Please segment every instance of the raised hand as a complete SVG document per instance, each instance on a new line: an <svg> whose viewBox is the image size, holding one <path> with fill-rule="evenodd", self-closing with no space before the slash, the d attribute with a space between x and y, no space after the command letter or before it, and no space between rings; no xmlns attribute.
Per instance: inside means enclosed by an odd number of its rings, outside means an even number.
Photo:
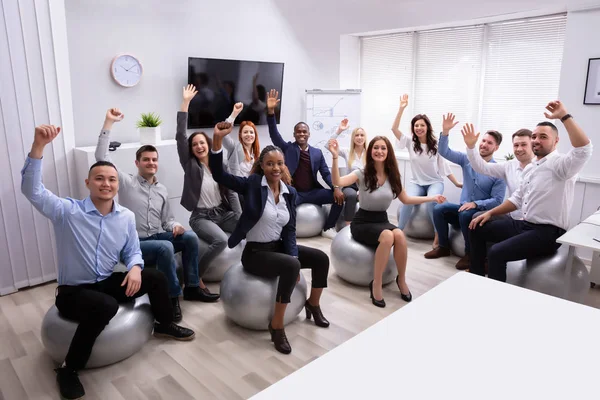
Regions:
<svg viewBox="0 0 600 400"><path fill-rule="evenodd" d="M338 157L338 153L339 145L337 140L335 139L330 139L327 144L327 146L329 150L334 158Z"/></svg>
<svg viewBox="0 0 600 400"><path fill-rule="evenodd" d="M437 203L440 204L445 202L446 201L446 197L440 194L432 196Z"/></svg>
<svg viewBox="0 0 600 400"><path fill-rule="evenodd" d="M405 109L408 105L408 96L407 94L403 94L400 100L400 108Z"/></svg>
<svg viewBox="0 0 600 400"><path fill-rule="evenodd" d="M183 87L183 100L187 102L190 102L197 93L196 87L192 84L188 84L188 85Z"/></svg>
<svg viewBox="0 0 600 400"><path fill-rule="evenodd" d="M214 136L217 137L222 138L229 134L232 130L233 129L233 125L231 123L227 122L220 122L215 125L214 130Z"/></svg>
<svg viewBox="0 0 600 400"><path fill-rule="evenodd" d="M107 111L105 119L106 121L117 122L121 121L124 117L124 114L117 108L112 108L108 110Z"/></svg>
<svg viewBox="0 0 600 400"><path fill-rule="evenodd" d="M41 125L35 128L34 139L34 146L43 147L45 146L54 140L60 132L61 128L53 125Z"/></svg>
<svg viewBox="0 0 600 400"><path fill-rule="evenodd" d="M455 122L455 118L454 114L450 113L449 113L444 116L443 117L443 129L442 133L447 136L448 134L449 136L449 131L455 127L459 122L460 121Z"/></svg>
<svg viewBox="0 0 600 400"><path fill-rule="evenodd" d="M475 146L479 137L480 133L475 134L475 130L473 124L465 124L461 130L463 137L465 143L468 148L473 149Z"/></svg>
<svg viewBox="0 0 600 400"><path fill-rule="evenodd" d="M544 112L545 117L549 119L560 119L566 115L567 111L563 103L558 100L553 101L549 102L546 108L549 112Z"/></svg>
<svg viewBox="0 0 600 400"><path fill-rule="evenodd" d="M338 132L341 132L347 130L349 127L349 120L346 118L344 118L340 123L338 127Z"/></svg>
<svg viewBox="0 0 600 400"><path fill-rule="evenodd" d="M244 106L242 102L239 102L234 104L233 111L234 116L236 117L240 114L243 109Z"/></svg>
<svg viewBox="0 0 600 400"><path fill-rule="evenodd" d="M267 97L267 108L270 114L272 114L279 103L281 99L278 99L279 95L278 91L274 89L271 89L268 94Z"/></svg>

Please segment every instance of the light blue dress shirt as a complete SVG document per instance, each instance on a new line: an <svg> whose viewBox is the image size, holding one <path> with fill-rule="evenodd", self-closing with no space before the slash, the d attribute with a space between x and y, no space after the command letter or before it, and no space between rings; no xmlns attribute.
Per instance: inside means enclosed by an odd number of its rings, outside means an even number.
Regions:
<svg viewBox="0 0 600 400"><path fill-rule="evenodd" d="M143 268L143 262L133 213L115 202L112 211L104 216L98 211L89 197L82 200L58 197L42 185L42 160L27 157L22 172L22 192L37 210L53 222L57 246L58 266L58 285L76 285L94 283L108 278L113 272L115 266L121 258L129 271L135 264Z"/></svg>

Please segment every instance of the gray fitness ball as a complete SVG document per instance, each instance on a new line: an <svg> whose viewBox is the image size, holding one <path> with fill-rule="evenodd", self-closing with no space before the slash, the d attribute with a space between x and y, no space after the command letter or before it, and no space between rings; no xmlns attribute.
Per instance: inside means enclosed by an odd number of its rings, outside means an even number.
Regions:
<svg viewBox="0 0 600 400"><path fill-rule="evenodd" d="M412 211L409 219L403 231L406 236L416 239L430 240L434 238L435 233L433 224L427 211L426 203L412 206ZM408 205L400 205L397 212L398 221L400 221L401 210Z"/></svg>
<svg viewBox="0 0 600 400"><path fill-rule="evenodd" d="M220 254L211 261L206 272L205 273L202 278L204 282L220 282L228 269L232 266L240 262L242 254L246 241L243 240L233 248L226 247Z"/></svg>
<svg viewBox="0 0 600 400"><path fill-rule="evenodd" d="M557 297L564 298L565 285L569 284L569 296L568 300L583 303L588 292L590 283L590 278L587 268L579 257L574 256L571 274L569 278L569 282L565 282L565 271L567 262L568 250L568 246L562 245L554 255L525 260L514 261L507 263L507 282L511 284Z"/></svg>
<svg viewBox="0 0 600 400"><path fill-rule="evenodd" d="M457 229L450 225L449 237L451 250L453 254L461 258L465 256L465 242L464 238L460 229Z"/></svg>
<svg viewBox="0 0 600 400"><path fill-rule="evenodd" d="M225 314L230 320L243 327L255 330L267 330L268 325L272 318L274 311L278 282L279 278L270 279L257 276L244 271L241 262L229 268L221 281L220 294ZM295 320L303 308L307 297L307 284L302 273L300 273L300 280L296 285L291 297L291 301L287 307L284 318L284 324L286 325Z"/></svg>
<svg viewBox="0 0 600 400"><path fill-rule="evenodd" d="M152 314L148 296L144 295L128 303L120 304L117 313L97 338L86 368L92 368L104 366L118 362L129 357L141 349L151 336L154 322L154 318ZM54 304L43 318L41 330L42 341L47 351L53 360L60 364L64 361L78 324L62 317Z"/></svg>
<svg viewBox="0 0 600 400"><path fill-rule="evenodd" d="M323 206L305 203L296 207L296 236L299 238L304 238L313 237L321 234L326 221L327 211Z"/></svg>
<svg viewBox="0 0 600 400"><path fill-rule="evenodd" d="M373 277L375 250L354 240L351 235L350 226L347 226L338 232L331 245L331 261L334 269L338 276L344 280L350 283L361 286L368 286ZM387 284L395 280L398 273L392 251L382 278L383 284Z"/></svg>

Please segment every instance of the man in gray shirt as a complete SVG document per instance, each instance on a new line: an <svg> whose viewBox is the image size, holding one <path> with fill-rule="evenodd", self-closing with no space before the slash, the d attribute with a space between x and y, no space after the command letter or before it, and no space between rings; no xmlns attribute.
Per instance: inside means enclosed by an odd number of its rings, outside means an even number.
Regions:
<svg viewBox="0 0 600 400"><path fill-rule="evenodd" d="M173 319L179 322L182 318L179 297L182 293L176 271L175 253L181 251L183 263L185 288L182 295L185 300L197 300L207 302L218 301L219 295L211 293L201 280L198 273L199 242L196 234L192 230L186 231L183 226L175 221L168 202L168 193L166 187L157 181L156 174L158 167L158 152L154 146L146 145L137 149L135 162L139 173L135 176L119 171L119 203L129 209L135 214L136 226L143 258L146 264L156 264L158 269L166 275L169 285L169 292L173 305ZM95 155L97 161L110 161L109 152L110 131L114 123L122 120L124 116L118 109L112 108L107 111L104 125L98 140Z"/></svg>

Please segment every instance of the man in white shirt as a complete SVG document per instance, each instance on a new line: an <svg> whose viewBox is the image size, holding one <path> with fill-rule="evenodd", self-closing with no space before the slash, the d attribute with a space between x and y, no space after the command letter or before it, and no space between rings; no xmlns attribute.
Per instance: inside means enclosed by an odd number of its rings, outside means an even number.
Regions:
<svg viewBox="0 0 600 400"><path fill-rule="evenodd" d="M520 129L512 135L513 151L516 158L504 163L489 163L484 160L475 148L480 133L476 134L472 124L466 124L461 131L467 148L467 156L472 167L477 172L486 175L502 179L506 182L509 197L518 189L521 182L524 168L531 162L534 157L532 146L532 131L528 129ZM514 219L523 219L522 214L520 210L515 210L509 214ZM504 217L508 218L508 215L496 216L500 218ZM476 214L474 218L480 215Z"/></svg>
<svg viewBox="0 0 600 400"><path fill-rule="evenodd" d="M573 148L566 154L559 154L556 148L559 140L557 127L546 121L538 124L532 134L533 151L536 157L523 171L522 181L517 190L502 204L473 219L470 224L471 254L471 272L483 276L485 275L484 262L487 253L489 268L488 277L506 282L506 262L552 254L560 246L555 240L567 231L569 224L569 212L573 201L574 187L577 175L592 155L592 143L560 101L552 101L545 107L549 112L543 114L549 119L561 119L566 129ZM522 211L523 220L506 219L490 221L491 217L511 212L518 209ZM495 243L487 252L486 246L489 241Z"/></svg>

